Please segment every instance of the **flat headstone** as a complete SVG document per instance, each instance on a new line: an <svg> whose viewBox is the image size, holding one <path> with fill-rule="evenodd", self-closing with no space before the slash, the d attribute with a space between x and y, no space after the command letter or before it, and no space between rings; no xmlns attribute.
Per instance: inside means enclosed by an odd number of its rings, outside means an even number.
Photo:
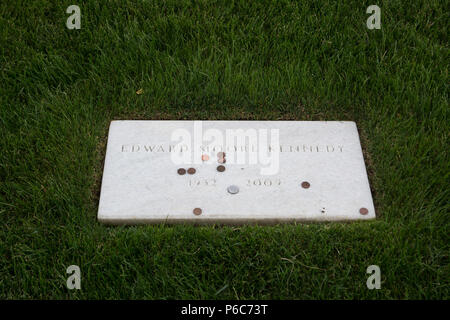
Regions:
<svg viewBox="0 0 450 320"><path fill-rule="evenodd" d="M98 213L99 221L110 224L173 223L215 224L270 223L301 221L334 221L375 219L375 212L356 123L344 121L127 121L111 121L108 139Z"/></svg>

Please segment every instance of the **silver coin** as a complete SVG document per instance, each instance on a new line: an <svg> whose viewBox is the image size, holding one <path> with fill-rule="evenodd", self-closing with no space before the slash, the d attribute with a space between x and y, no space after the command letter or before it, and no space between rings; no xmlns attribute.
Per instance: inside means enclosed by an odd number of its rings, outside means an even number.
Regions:
<svg viewBox="0 0 450 320"><path fill-rule="evenodd" d="M227 191L231 194L235 194L239 192L239 187L235 185L230 185L229 187L228 185Z"/></svg>

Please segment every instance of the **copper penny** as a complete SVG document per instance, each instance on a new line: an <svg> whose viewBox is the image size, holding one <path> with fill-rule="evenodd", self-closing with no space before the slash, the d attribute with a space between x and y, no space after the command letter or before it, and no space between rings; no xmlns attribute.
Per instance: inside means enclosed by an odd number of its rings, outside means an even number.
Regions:
<svg viewBox="0 0 450 320"><path fill-rule="evenodd" d="M308 189L310 187L310 183L306 181L305 181L301 183L301 186L306 189Z"/></svg>
<svg viewBox="0 0 450 320"><path fill-rule="evenodd" d="M221 172L225 171L225 166L221 165L220 164L217 168L217 171Z"/></svg>
<svg viewBox="0 0 450 320"><path fill-rule="evenodd" d="M367 213L369 212L367 208L362 207L361 209L360 207L359 213L363 215L369 214Z"/></svg>
<svg viewBox="0 0 450 320"><path fill-rule="evenodd" d="M188 174L192 174L191 175L196 173L196 169L192 168L189 168L187 171Z"/></svg>
<svg viewBox="0 0 450 320"><path fill-rule="evenodd" d="M201 156L202 161L208 161L209 160L209 156L205 154Z"/></svg>
<svg viewBox="0 0 450 320"><path fill-rule="evenodd" d="M198 208L195 208L193 211L194 214L196 215L200 215L202 213L202 209Z"/></svg>
<svg viewBox="0 0 450 320"><path fill-rule="evenodd" d="M177 173L180 175L184 175L186 172L187 171L183 168L181 168L177 170Z"/></svg>

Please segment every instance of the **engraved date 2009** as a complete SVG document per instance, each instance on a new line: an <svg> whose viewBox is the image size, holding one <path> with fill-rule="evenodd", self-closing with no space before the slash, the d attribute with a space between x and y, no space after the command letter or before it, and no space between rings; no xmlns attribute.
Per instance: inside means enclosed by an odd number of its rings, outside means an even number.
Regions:
<svg viewBox="0 0 450 320"><path fill-rule="evenodd" d="M267 179L247 179L247 181L246 185L250 187L253 186L264 186L266 187L277 186L281 185L281 180L279 179L271 179L265 178Z"/></svg>

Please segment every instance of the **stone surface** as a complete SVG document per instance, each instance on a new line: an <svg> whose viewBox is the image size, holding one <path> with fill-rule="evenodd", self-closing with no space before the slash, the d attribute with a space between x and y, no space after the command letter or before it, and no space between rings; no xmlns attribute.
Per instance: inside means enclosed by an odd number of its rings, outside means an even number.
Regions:
<svg viewBox="0 0 450 320"><path fill-rule="evenodd" d="M231 224L256 223L260 224L299 221L334 221L375 219L375 212L357 129L354 122L326 121L124 121L113 121L110 126L98 212L99 221L110 224L169 223L188 223ZM230 130L237 135L237 129L243 129L247 137L243 140L220 140L221 133L225 138ZM178 174L180 168L187 170L195 168L194 174ZM233 184L240 190L233 195L226 189ZM181 138L182 132L191 134L191 141ZM217 170L220 162L226 168L222 173ZM191 154L191 161L181 159ZM276 129L279 135L277 146ZM226 155L217 155L224 150ZM252 154L257 160L250 160Z"/></svg>

